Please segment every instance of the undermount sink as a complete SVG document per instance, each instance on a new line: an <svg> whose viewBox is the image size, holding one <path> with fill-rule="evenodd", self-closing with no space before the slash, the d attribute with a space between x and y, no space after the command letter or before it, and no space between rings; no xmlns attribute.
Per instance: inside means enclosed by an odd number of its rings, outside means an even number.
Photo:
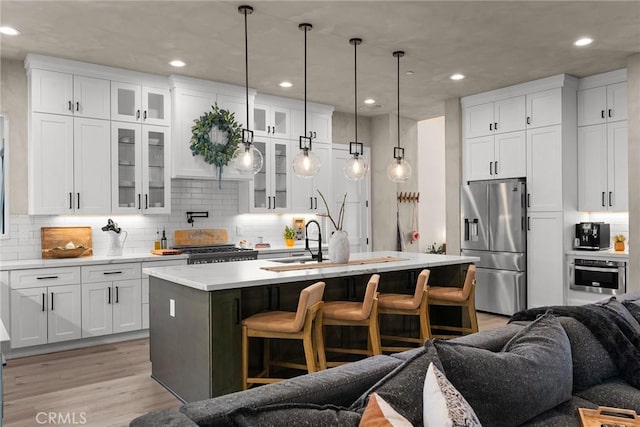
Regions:
<svg viewBox="0 0 640 427"><path fill-rule="evenodd" d="M311 259L313 258L309 256L307 257L299 257L281 258L269 260L273 262L286 264L299 263L303 264L306 263L316 262L318 261Z"/></svg>

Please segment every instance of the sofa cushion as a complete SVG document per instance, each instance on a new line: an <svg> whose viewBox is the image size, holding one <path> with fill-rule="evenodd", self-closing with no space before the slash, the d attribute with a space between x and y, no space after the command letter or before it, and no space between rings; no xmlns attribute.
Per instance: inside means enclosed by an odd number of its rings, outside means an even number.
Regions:
<svg viewBox="0 0 640 427"><path fill-rule="evenodd" d="M585 389L600 383L609 378L619 376L619 371L609 353L598 340L584 324L573 318L569 317L560 317L558 318L566 333L571 344L571 348L573 364L573 390L580 390Z"/></svg>
<svg viewBox="0 0 640 427"><path fill-rule="evenodd" d="M424 383L423 396L423 421L424 427L440 427L444 426L459 427L482 427L474 411L457 389L449 382L441 371L431 363L427 371Z"/></svg>
<svg viewBox="0 0 640 427"><path fill-rule="evenodd" d="M524 328L524 326L520 324L511 323L502 327L490 330L467 335L456 338L453 341L475 347L483 348L495 352L500 351L513 336ZM527 326L530 322L526 322Z"/></svg>
<svg viewBox="0 0 640 427"><path fill-rule="evenodd" d="M429 365L433 362L438 368L443 370L432 342L428 341L424 346L409 359L404 362L374 385L352 404L351 409L361 411L367 404L369 396L374 392L378 394L413 425L423 425L422 417L423 407L421 390L423 389L425 376Z"/></svg>
<svg viewBox="0 0 640 427"><path fill-rule="evenodd" d="M333 405L295 404L278 404L257 408L240 408L229 414L229 418L232 424L238 427L253 427L257 426L264 427L298 426L319 427L357 427L361 418L360 414Z"/></svg>
<svg viewBox="0 0 640 427"><path fill-rule="evenodd" d="M640 334L640 324L638 321L628 309L628 308L619 301L615 297L611 297L606 303L599 304L616 314L625 320L636 332Z"/></svg>
<svg viewBox="0 0 640 427"><path fill-rule="evenodd" d="M570 343L564 330L557 319L550 315L543 315L515 335L500 352L494 352L458 343L438 340L434 341L447 378L459 390L475 411L482 424L489 426L512 426L521 424L571 398L572 384L572 367Z"/></svg>
<svg viewBox="0 0 640 427"><path fill-rule="evenodd" d="M148 413L136 418L130 422L130 427L146 427L150 426L177 427L199 427L196 423L187 416L176 409L170 408L172 409L164 409Z"/></svg>
<svg viewBox="0 0 640 427"><path fill-rule="evenodd" d="M376 393L373 393L369 398L368 403L362 414L359 427L412 427L411 423L394 409Z"/></svg>
<svg viewBox="0 0 640 427"><path fill-rule="evenodd" d="M577 395L582 398L590 401L600 406L606 406L634 410L640 414L640 390L633 387L620 378L613 378L601 384L596 385L588 389L578 392Z"/></svg>
<svg viewBox="0 0 640 427"><path fill-rule="evenodd" d="M254 388L241 392L234 393L207 400L185 404L179 409L200 426L228 426L226 415L240 406L254 408L277 403L296 403L333 404L341 406L348 406L364 392L395 368L401 364L400 360L382 355L368 358L357 362L322 371L316 373L299 376L285 381Z"/></svg>
<svg viewBox="0 0 640 427"><path fill-rule="evenodd" d="M551 427L555 426L562 427L581 427L578 412L578 408L583 408L596 409L598 405L594 404L594 403L576 396L572 396L570 400L562 403L559 405L539 415L522 425L528 427Z"/></svg>

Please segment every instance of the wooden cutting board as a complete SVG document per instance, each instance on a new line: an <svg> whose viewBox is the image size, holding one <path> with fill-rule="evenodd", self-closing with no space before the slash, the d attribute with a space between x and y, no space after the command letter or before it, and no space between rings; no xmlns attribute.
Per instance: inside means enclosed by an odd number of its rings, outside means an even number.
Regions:
<svg viewBox="0 0 640 427"><path fill-rule="evenodd" d="M178 255L183 253L183 251L179 249L154 249L150 251L152 254L157 255L165 256L166 255Z"/></svg>
<svg viewBox="0 0 640 427"><path fill-rule="evenodd" d="M93 255L92 248L92 231L91 227L41 227L41 248L42 258L58 258L65 254L61 250L51 251L55 248L64 248L70 241L76 246L81 245L87 249L83 252L78 252L81 257Z"/></svg>
<svg viewBox="0 0 640 427"><path fill-rule="evenodd" d="M309 269L327 268L332 267L343 266L360 265L381 263L402 261L407 260L406 258L390 257L381 257L379 258L372 258L360 260L354 260L344 264L333 263L329 262L325 263L326 262L319 263L286 265L276 266L261 267L261 269L269 271L278 272L291 271Z"/></svg>
<svg viewBox="0 0 640 427"><path fill-rule="evenodd" d="M222 244L228 243L228 234L226 229L191 229L187 230L176 230L174 233L174 246L200 246Z"/></svg>

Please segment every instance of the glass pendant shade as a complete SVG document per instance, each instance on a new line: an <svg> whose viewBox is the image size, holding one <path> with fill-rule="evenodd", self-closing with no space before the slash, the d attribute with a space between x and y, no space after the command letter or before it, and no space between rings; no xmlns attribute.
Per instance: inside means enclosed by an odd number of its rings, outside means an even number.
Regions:
<svg viewBox="0 0 640 427"><path fill-rule="evenodd" d="M343 171L345 175L349 180L354 181L358 181L363 179L366 175L369 169L369 165L367 161L364 157L358 156L354 156L349 158L344 167Z"/></svg>
<svg viewBox="0 0 640 427"><path fill-rule="evenodd" d="M230 162L236 170L242 174L249 175L255 175L262 169L263 163L263 154L252 144L241 144L235 151Z"/></svg>
<svg viewBox="0 0 640 427"><path fill-rule="evenodd" d="M402 158L398 159L394 158L389 164L387 168L387 176L392 182L401 183L406 182L411 176L412 172L412 168L410 163L406 159Z"/></svg>
<svg viewBox="0 0 640 427"><path fill-rule="evenodd" d="M316 175L320 171L321 163L318 157L313 151L309 150L300 150L293 160L293 170L296 175L302 178L311 178Z"/></svg>

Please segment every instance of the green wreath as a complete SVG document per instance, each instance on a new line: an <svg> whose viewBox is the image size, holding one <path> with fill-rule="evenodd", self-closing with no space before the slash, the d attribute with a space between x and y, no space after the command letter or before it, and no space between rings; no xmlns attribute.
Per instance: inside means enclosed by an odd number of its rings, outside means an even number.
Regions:
<svg viewBox="0 0 640 427"><path fill-rule="evenodd" d="M223 167L229 163L242 138L242 125L235 121L234 113L224 109L219 108L216 103L210 112L204 114L198 119L194 120L195 124L192 127L192 137L190 141L190 147L193 156L201 155L208 164L212 164L218 167L219 177L218 175L219 183L221 180ZM211 132L215 126L222 134L226 142L216 141L211 141Z"/></svg>

